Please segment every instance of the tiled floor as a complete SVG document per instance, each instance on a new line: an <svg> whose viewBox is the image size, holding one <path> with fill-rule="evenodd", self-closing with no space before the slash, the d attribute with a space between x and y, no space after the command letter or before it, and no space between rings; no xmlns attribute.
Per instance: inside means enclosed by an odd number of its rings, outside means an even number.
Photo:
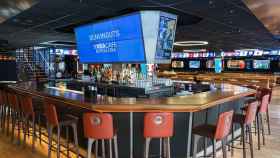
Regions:
<svg viewBox="0 0 280 158"><path fill-rule="evenodd" d="M256 142L256 138L254 135L254 139L255 145L254 143L255 154L255 158L280 158L280 88L276 88L273 92L273 98L272 102L270 106L271 121L272 135L267 135L266 138L266 146L262 146L261 151L257 150ZM10 137L8 137L0 131L0 158L46 158L47 156L47 145L43 143L42 145L41 145L37 143L36 148L36 152L34 153L31 152L31 147L28 145L24 147L22 145L18 146L13 143L11 143ZM242 158L242 150L239 150L235 149L235 153L233 157L231 157L230 152L228 155L229 158ZM218 152L218 157L221 157L221 152ZM249 151L247 153L247 157L250 158ZM55 153L53 153L53 157L56 157ZM62 158L65 156L61 156Z"/></svg>

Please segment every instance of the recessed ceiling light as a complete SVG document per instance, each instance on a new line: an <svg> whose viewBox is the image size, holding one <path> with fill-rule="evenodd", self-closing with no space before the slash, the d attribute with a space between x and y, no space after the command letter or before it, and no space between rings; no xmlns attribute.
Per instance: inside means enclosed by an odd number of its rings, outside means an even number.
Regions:
<svg viewBox="0 0 280 158"><path fill-rule="evenodd" d="M174 45L177 46L195 46L208 45L208 42L206 41L177 41L179 42L175 42Z"/></svg>

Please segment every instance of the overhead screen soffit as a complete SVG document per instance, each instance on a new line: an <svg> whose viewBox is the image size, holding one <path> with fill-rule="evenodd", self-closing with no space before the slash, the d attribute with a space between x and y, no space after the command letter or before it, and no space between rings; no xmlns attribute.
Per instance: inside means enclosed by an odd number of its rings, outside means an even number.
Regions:
<svg viewBox="0 0 280 158"><path fill-rule="evenodd" d="M0 23L2 23L8 19L18 14L27 9L28 9L34 5L37 1L38 0L1 0L0 3Z"/></svg>

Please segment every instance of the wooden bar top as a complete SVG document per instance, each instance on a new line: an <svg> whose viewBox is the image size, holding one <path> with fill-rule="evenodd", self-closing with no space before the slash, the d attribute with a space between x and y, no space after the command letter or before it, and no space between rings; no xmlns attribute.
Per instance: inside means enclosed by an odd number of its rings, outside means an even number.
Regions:
<svg viewBox="0 0 280 158"><path fill-rule="evenodd" d="M92 98L86 97L82 92L69 91L59 87L53 88L49 88L43 84L38 84L35 82L24 82L16 84L7 86L11 89L15 90L21 94L25 94L55 102L57 102L76 107L99 112L194 112L202 110L224 103L245 97L256 93L255 90L239 86L227 84L223 84L219 85L217 89L206 92L199 93L191 95L149 99L147 98L119 98L107 96L99 96L99 94L96 98Z"/></svg>

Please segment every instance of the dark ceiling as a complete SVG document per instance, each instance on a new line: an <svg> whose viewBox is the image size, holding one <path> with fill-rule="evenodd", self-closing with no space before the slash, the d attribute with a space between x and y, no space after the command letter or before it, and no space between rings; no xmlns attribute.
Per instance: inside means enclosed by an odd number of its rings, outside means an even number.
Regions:
<svg viewBox="0 0 280 158"><path fill-rule="evenodd" d="M248 7L256 16L264 25L270 32L276 36L280 36L280 0L244 0L244 2Z"/></svg>
<svg viewBox="0 0 280 158"><path fill-rule="evenodd" d="M177 14L179 18L176 36L176 41L199 40L208 41L209 45L206 48L214 50L229 50L245 48L279 48L280 44L255 16L251 12L241 0L116 0L41 0L29 9L7 20L0 25L0 48L11 49L35 45L48 41L75 41L73 30L75 26L108 18L139 10L149 10L158 9ZM176 47L177 51L183 48Z"/></svg>

